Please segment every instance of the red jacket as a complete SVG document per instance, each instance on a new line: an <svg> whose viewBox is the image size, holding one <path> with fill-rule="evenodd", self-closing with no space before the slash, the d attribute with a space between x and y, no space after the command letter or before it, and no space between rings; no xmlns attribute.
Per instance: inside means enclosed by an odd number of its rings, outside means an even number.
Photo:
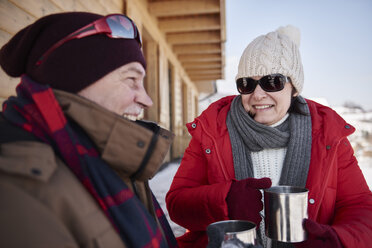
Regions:
<svg viewBox="0 0 372 248"><path fill-rule="evenodd" d="M306 186L309 190L309 203L308 210L309 218L323 224L332 225L345 247L356 248L371 247L372 241L372 194L366 183L347 137L354 132L355 128L348 124L333 110L309 100L307 100L311 115L312 125L312 153ZM228 212L225 199L229 191L232 179L235 178L231 145L226 123L226 117L232 101L235 96L228 96L214 103L191 123L186 124L192 137L166 198L167 207L172 220L190 231L177 239L181 247L206 247L208 240L205 230L210 223L228 219Z"/></svg>

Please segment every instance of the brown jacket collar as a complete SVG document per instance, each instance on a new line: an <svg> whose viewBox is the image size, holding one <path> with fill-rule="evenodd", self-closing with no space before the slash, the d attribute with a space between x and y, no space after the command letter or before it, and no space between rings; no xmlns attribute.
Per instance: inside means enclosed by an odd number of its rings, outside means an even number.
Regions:
<svg viewBox="0 0 372 248"><path fill-rule="evenodd" d="M149 160L143 165L142 172L135 178L138 180L147 180L154 176L161 165L173 139L173 134L163 128L158 128L156 143L151 147L150 143L155 132L143 126L147 124L140 125L105 109L97 104L79 96L58 90L53 91L64 113L81 127L85 131L95 144L103 160L107 162L110 166L121 174L129 177L138 171L146 154L150 155ZM154 150L149 153L149 148Z"/></svg>

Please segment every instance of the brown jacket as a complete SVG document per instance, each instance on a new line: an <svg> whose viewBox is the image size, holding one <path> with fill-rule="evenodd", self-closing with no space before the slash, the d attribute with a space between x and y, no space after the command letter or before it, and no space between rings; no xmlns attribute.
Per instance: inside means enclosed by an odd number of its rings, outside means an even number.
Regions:
<svg viewBox="0 0 372 248"><path fill-rule="evenodd" d="M36 140L16 140L0 144L0 247L89 247L126 247L120 237L94 199L70 170L54 152L50 146ZM85 130L97 146L102 158L119 174L129 187L133 190L129 178L138 168L148 148L152 135L150 130L114 114L87 100L75 95L56 90L55 95L65 114ZM139 197L151 214L154 212L147 180L154 176L163 161L173 137L171 133L162 129L157 143L151 157L139 179L135 182ZM0 133L5 134L11 133L5 128Z"/></svg>

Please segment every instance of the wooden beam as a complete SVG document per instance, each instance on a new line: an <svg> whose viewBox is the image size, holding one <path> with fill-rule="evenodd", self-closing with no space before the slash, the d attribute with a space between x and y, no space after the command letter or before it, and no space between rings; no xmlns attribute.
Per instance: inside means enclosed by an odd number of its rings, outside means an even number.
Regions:
<svg viewBox="0 0 372 248"><path fill-rule="evenodd" d="M75 0L49 0L52 2L60 8L64 10L65 11L87 11L83 5L77 1Z"/></svg>
<svg viewBox="0 0 372 248"><path fill-rule="evenodd" d="M193 75L194 80L196 78L213 78L215 79L221 76L221 71L217 72L212 72L209 74L205 73L207 74L199 74L199 75L197 74Z"/></svg>
<svg viewBox="0 0 372 248"><path fill-rule="evenodd" d="M197 54L204 53L202 54L209 53L221 53L221 45L217 43L212 43L214 44L199 44L179 45L174 45L172 50L177 54Z"/></svg>
<svg viewBox="0 0 372 248"><path fill-rule="evenodd" d="M222 79L221 75L216 74L212 75L206 75L200 76L202 75L194 76L191 75L190 78L192 81L202 81L215 80Z"/></svg>
<svg viewBox="0 0 372 248"><path fill-rule="evenodd" d="M221 75L221 71L213 71L209 73L199 74L190 74L189 76L194 79L198 78L201 79L203 78L208 79L216 79L220 77Z"/></svg>
<svg viewBox="0 0 372 248"><path fill-rule="evenodd" d="M220 22L219 15L208 15L202 16L198 16L182 17L162 18L158 20L160 30L166 33L173 32L179 32L196 31L215 30L219 30L221 26L220 27Z"/></svg>
<svg viewBox="0 0 372 248"><path fill-rule="evenodd" d="M189 55L179 55L178 57L179 59L182 63L188 61L199 61L197 62L204 61L221 61L221 54L191 54Z"/></svg>
<svg viewBox="0 0 372 248"><path fill-rule="evenodd" d="M60 12L63 10L52 2L50 1L29 0L28 1L20 0L12 0L8 1L11 2L18 7L28 13L38 18L39 17L54 13Z"/></svg>
<svg viewBox="0 0 372 248"><path fill-rule="evenodd" d="M0 70L0 98L7 98L12 95L13 95L17 94L15 90L17 85L19 84L20 78L14 78L9 76L2 70ZM1 105L0 108L1 109L2 109Z"/></svg>
<svg viewBox="0 0 372 248"><path fill-rule="evenodd" d="M210 62L208 61L194 62L190 62L190 61L182 64L185 69L202 68L222 68L222 66L221 62L217 61Z"/></svg>
<svg viewBox="0 0 372 248"><path fill-rule="evenodd" d="M8 1L4 1L0 0L0 30L2 30L12 35L14 34L26 26L30 24L36 20L36 17L26 12L25 11L14 4Z"/></svg>
<svg viewBox="0 0 372 248"><path fill-rule="evenodd" d="M190 87L192 87L196 92L197 90L195 86L192 81L188 78L187 74L171 48L171 44L166 40L166 37L163 32L160 31L157 24L157 19L152 15L148 11L147 6L145 7L143 3L145 1L131 0L125 0L125 5L126 13L130 15L131 11L135 10L137 12L141 15L138 20L134 18L134 21L137 23L139 20L143 25L142 29L148 30L149 33L156 41L163 50L164 48L170 62L177 68L180 77L184 83L186 83Z"/></svg>
<svg viewBox="0 0 372 248"><path fill-rule="evenodd" d="M148 3L148 11L153 15L157 17L162 17L178 15L189 15L196 14L215 13L219 13L220 10L219 1L211 0L206 0L202 1L198 0L190 0L188 1L168 1L154 2Z"/></svg>
<svg viewBox="0 0 372 248"><path fill-rule="evenodd" d="M209 32L193 32L177 33L167 34L166 38L167 38L168 43L172 45L179 44L198 44L213 43L217 43L221 42L220 33L217 31L211 31Z"/></svg>
<svg viewBox="0 0 372 248"><path fill-rule="evenodd" d="M202 80L198 81L194 81L196 86L199 91L204 93L206 94L210 94L215 92L215 87L214 80Z"/></svg>
<svg viewBox="0 0 372 248"><path fill-rule="evenodd" d="M152 121L159 122L159 114L158 112L160 104L159 95L159 73L158 46L155 41L147 41L144 45L144 49L147 65L147 73L145 79L145 84L146 90L151 98L153 102L153 107L146 109L145 114L145 118Z"/></svg>
<svg viewBox="0 0 372 248"><path fill-rule="evenodd" d="M9 41L12 36L12 35L0 29L0 47L1 47Z"/></svg>
<svg viewBox="0 0 372 248"><path fill-rule="evenodd" d="M222 42L225 42L226 40L226 10L225 1L227 0L220 0L220 13L219 11L220 17L220 21L221 29L220 27L221 34L221 38Z"/></svg>
<svg viewBox="0 0 372 248"><path fill-rule="evenodd" d="M75 1L80 3L84 8L90 12L103 14L107 14L107 10L97 1L93 1L79 0L75 0Z"/></svg>
<svg viewBox="0 0 372 248"><path fill-rule="evenodd" d="M201 75L200 76L212 74L217 75L221 74L221 69L195 69L191 70L186 70L188 74L192 77L193 76L197 76Z"/></svg>

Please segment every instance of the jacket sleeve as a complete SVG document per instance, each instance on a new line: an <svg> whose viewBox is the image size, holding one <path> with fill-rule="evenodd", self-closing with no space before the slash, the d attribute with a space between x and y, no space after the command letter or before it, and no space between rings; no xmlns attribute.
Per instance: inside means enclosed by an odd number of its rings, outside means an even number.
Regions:
<svg viewBox="0 0 372 248"><path fill-rule="evenodd" d="M228 219L227 210L225 199L229 190L231 185L231 181L227 181L210 184L208 178L208 163L201 145L197 139L193 136L188 147L185 152L180 166L174 178L166 199L167 206L170 217L173 221L189 230L196 231L205 231L207 226L213 222Z"/></svg>
<svg viewBox="0 0 372 248"><path fill-rule="evenodd" d="M339 149L337 190L334 220L332 226L334 228L345 247L355 247L364 248L370 247L372 240L372 194L359 167L356 159L353 154L353 150L348 140L344 139L341 143Z"/></svg>
<svg viewBox="0 0 372 248"><path fill-rule="evenodd" d="M68 247L75 248L80 247L71 234L63 224L56 218L54 214L41 203L32 197L16 187L12 185L0 180L0 197L2 200L0 206L0 247Z"/></svg>

